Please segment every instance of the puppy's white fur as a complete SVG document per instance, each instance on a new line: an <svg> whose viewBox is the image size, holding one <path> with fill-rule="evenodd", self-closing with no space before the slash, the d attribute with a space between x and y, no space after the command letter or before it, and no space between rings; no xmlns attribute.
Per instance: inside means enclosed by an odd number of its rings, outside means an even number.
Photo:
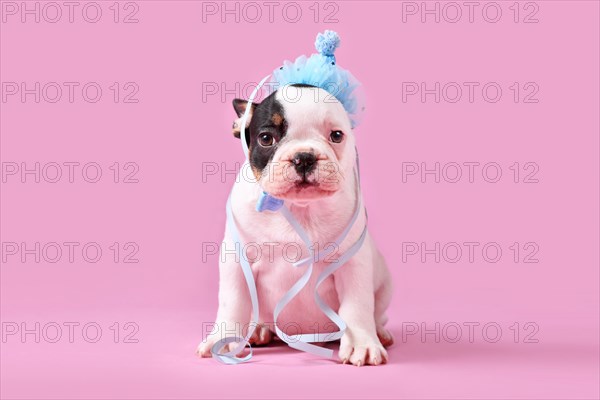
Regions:
<svg viewBox="0 0 600 400"><path fill-rule="evenodd" d="M285 199L291 211L321 250L332 243L350 221L357 203L357 184L354 171L356 158L354 138L348 116L340 103L322 89L306 87L285 87L277 92L276 100L283 105L288 128L269 164L263 171L255 171L258 181L240 178L232 189L232 208L242 239L247 246L247 253L257 286L262 326L257 329L252 342L258 344L268 343L272 336L272 316L275 305L304 272L305 268L295 268L289 264L290 258L297 260L297 248L303 249L302 258L309 255L303 243L294 230L280 213L266 212L259 213L255 209L258 197L263 190L276 197ZM348 326L340 344L339 359L357 365L386 363L388 357L385 348L393 342L392 335L383 327L387 321L385 314L392 294L391 280L385 261L368 233L364 243L354 256L319 287L319 292L325 302L341 316ZM251 317L251 305L249 293L240 266L232 252L235 247L230 232L225 231L220 265L219 304L215 330L198 346L198 354L208 358L213 344L224 336L243 336ZM359 237L366 222L366 214L361 204L360 214L346 239L334 254L316 263L313 276L307 285L282 312L278 319L278 327L288 334L336 331L337 327L322 313L315 303L313 294L317 275L334 259L347 250ZM317 185L299 187L296 183L300 178L291 164L294 153L312 151L318 159L315 171L307 179ZM334 129L345 133L343 143L332 143L328 136Z"/></svg>

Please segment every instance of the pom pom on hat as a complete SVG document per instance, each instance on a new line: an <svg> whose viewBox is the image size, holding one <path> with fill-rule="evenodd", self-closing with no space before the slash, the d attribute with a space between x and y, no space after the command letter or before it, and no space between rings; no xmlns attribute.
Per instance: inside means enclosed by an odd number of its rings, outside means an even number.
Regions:
<svg viewBox="0 0 600 400"><path fill-rule="evenodd" d="M339 35L335 32L327 29L324 33L319 33L316 38L315 45L316 50L321 54L328 57L334 57L334 53L337 48L340 44L340 39Z"/></svg>

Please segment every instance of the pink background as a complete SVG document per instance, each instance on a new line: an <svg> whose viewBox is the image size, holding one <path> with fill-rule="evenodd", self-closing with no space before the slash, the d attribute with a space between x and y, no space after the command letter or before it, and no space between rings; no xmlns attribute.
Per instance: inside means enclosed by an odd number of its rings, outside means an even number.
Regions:
<svg viewBox="0 0 600 400"><path fill-rule="evenodd" d="M21 182L18 176L8 176L1 193L1 241L6 242L98 242L104 251L99 263L86 263L78 252L75 262L39 263L8 255L1 268L1 322L34 323L97 322L104 331L99 343L86 343L78 329L73 343L68 342L66 328L59 343L35 342L34 336L7 336L1 347L1 398L401 398L599 398L598 117L599 6L597 1L538 1L537 24L521 22L531 9L521 11L519 24L513 21L512 1L500 3L503 13L498 24L484 21L480 5L471 24L465 14L459 23L420 21L419 15L402 20L402 2L337 2L337 23L323 23L324 16L335 9L320 2L319 23L315 23L312 2L300 2L304 14L296 24L285 21L278 7L272 24L265 15L257 23L209 16L203 24L201 1L138 1L137 24L113 23L112 2L100 2L103 12L100 23L87 23L76 9L75 22L20 22L19 16L6 15L1 27L1 82L99 82L104 97L94 104L83 101L78 91L72 104L65 97L55 104L11 95L1 105L1 155L3 163L97 162L102 166L103 178L93 185L77 175L74 182ZM370 229L388 260L396 288L388 325L397 338L387 366L355 369L278 346L257 350L251 364L226 367L213 360L195 358L194 351L203 334L202 323L212 321L216 311L217 257L202 261L202 242L220 242L224 227L224 205L234 177L202 179L203 163L225 163L230 170L243 158L239 143L230 134L233 94L202 97L203 82L224 83L230 88L260 79L286 59L313 52L314 34L325 29L338 30L343 42L337 54L339 63L364 82L369 101L367 117L357 131ZM472 184L464 177L457 183L422 181L415 175L402 182L402 163L497 162L502 168L502 180L489 184L478 174ZM504 92L497 104L484 101L479 90L474 101L434 102L431 95L422 103L416 95L402 103L402 82L427 82L430 88L437 82L497 82ZM497 242L504 252L499 263L486 262L479 251L471 264L464 255L458 263L409 256L402 261L402 243L469 242ZM403 326L425 323L430 330L437 324L479 322L472 344L464 334L457 343L432 335L402 337ZM108 247L113 243L137 242L139 264L115 263ZM114 103L109 85L136 81L138 104ZM139 164L138 183L112 183L113 162ZM538 183L513 183L510 164L536 162ZM110 327L114 322L138 324L137 343L114 343ZM536 82L538 103L514 103L509 85ZM538 263L514 262L509 245L536 242ZM489 343L482 337L481 326L495 321L504 333L498 343ZM524 343L526 322L537 325L536 343ZM520 338L515 344L510 326L520 323Z"/></svg>

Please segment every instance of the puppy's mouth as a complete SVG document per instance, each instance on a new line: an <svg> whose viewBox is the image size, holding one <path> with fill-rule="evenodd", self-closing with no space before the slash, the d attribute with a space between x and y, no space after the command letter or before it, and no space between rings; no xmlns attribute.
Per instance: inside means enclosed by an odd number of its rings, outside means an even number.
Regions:
<svg viewBox="0 0 600 400"><path fill-rule="evenodd" d="M306 176L305 176L293 183L296 190L300 190L313 187L317 188L319 185L319 183L314 181L312 182L307 180Z"/></svg>
<svg viewBox="0 0 600 400"><path fill-rule="evenodd" d="M285 198L292 200L308 200L317 199L330 196L336 191L332 190L326 190L321 186L319 182L307 180L306 177L296 180L285 193L278 194L278 197Z"/></svg>
<svg viewBox="0 0 600 400"><path fill-rule="evenodd" d="M273 179L269 176L265 176L261 185L265 191L278 198L301 201L316 200L322 198L331 196L337 192L340 187L339 182L340 177L335 172L340 169L336 167L334 171L320 164L308 169L309 165L297 167L297 165L290 163L283 167L273 169Z"/></svg>

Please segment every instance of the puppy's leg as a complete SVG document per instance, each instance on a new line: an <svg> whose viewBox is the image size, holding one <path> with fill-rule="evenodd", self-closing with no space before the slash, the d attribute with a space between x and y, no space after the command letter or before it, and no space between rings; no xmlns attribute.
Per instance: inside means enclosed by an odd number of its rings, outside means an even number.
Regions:
<svg viewBox="0 0 600 400"><path fill-rule="evenodd" d="M341 339L339 354L340 360L359 366L367 364L374 365L385 363L388 356L378 337L375 319L375 300L373 250L373 244L368 236L365 243L354 257L334 274L334 281L340 303L339 314L347 324L347 330Z"/></svg>
<svg viewBox="0 0 600 400"><path fill-rule="evenodd" d="M377 249L374 249L374 257L375 279L374 279L376 287L375 296L375 319L377 335L383 346L388 347L394 343L393 335L385 328L388 318L385 313L390 303L393 289L391 277L385 261L384 259Z"/></svg>
<svg viewBox="0 0 600 400"><path fill-rule="evenodd" d="M197 354L202 357L211 357L211 347L220 339L233 336L242 337L247 333L248 325L250 321L251 311L251 300L245 279L240 265L238 255L230 253L232 249L235 249L235 243L231 240L226 232L225 238L222 245L229 252L224 252L222 246L219 263L219 305L214 329L200 344L197 349Z"/></svg>

